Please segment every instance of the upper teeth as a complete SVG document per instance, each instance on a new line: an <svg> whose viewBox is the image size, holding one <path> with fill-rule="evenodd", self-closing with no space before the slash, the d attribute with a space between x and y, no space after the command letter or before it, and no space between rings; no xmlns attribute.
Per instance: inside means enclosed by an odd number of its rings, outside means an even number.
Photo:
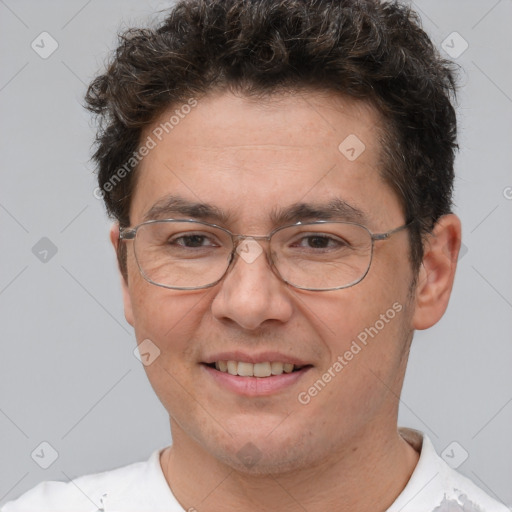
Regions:
<svg viewBox="0 0 512 512"><path fill-rule="evenodd" d="M249 376L262 377L268 377L272 375L280 375L283 373L291 373L294 368L294 364L290 363L274 362L265 362L257 363L230 361L217 361L215 364L215 368L220 371L230 373L228 374L249 377Z"/></svg>

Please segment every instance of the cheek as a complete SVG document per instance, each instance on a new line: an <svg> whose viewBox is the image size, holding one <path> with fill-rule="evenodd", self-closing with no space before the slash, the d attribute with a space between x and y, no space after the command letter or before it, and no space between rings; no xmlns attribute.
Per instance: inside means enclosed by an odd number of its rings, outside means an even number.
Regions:
<svg viewBox="0 0 512 512"><path fill-rule="evenodd" d="M193 341L195 332L206 312L203 305L207 303L204 290L200 296L197 292L187 294L158 287L143 280L134 284L131 290L133 307L135 336L138 344L145 343L154 351L154 359L144 368L153 388L167 410L179 409L181 403L187 403L194 392L192 383L197 370L197 348Z"/></svg>
<svg viewBox="0 0 512 512"><path fill-rule="evenodd" d="M400 314L397 310L402 306L404 294L386 287L372 285L364 286L364 280L355 287L334 292L330 295L319 295L303 299L307 306L304 313L314 325L315 332L319 333L331 358L335 358L350 348L351 341L358 339L363 342L368 335L368 331L374 332L375 324L379 333L389 331L389 326L396 324Z"/></svg>
<svg viewBox="0 0 512 512"><path fill-rule="evenodd" d="M187 301L180 301L175 291L156 286L146 281L140 273L132 251L129 251L127 260L128 276L128 288L133 314L135 332L138 344L147 337L159 345L165 342L166 336L170 334L172 330L180 328L180 318L186 317Z"/></svg>
<svg viewBox="0 0 512 512"><path fill-rule="evenodd" d="M136 284L131 290L135 330L138 340L143 336L152 338L160 345L167 350L173 350L186 342L197 327L201 317L205 314L204 308L207 303L204 290L200 293L196 292L188 294L181 291L174 291L159 287L143 281Z"/></svg>
<svg viewBox="0 0 512 512"><path fill-rule="evenodd" d="M354 287L324 295L313 296L309 298L307 316L315 323L314 328L319 335L318 339L324 346L325 359L319 373L330 371L337 376L331 380L337 382L325 394L322 400L333 400L332 395L337 395L339 407L350 408L360 402L374 402L375 407L382 399L386 389L382 382L393 388L399 384L399 369L401 365L409 331L410 317L410 307L407 301L408 281L398 277L398 271L385 278L377 265L374 272Z"/></svg>
<svg viewBox="0 0 512 512"><path fill-rule="evenodd" d="M325 428L329 430L334 437L355 431L382 411L386 404L393 408L401 389L403 355L406 342L404 326L407 322L405 305L393 300L393 295L378 297L374 294L371 303L353 296L350 301L338 310L337 317L332 307L318 307L318 313L322 312L323 318L331 319L331 323L320 331L322 341L327 348L328 357L322 368L318 369L304 385L302 399L311 399L307 409L311 416L325 417Z"/></svg>

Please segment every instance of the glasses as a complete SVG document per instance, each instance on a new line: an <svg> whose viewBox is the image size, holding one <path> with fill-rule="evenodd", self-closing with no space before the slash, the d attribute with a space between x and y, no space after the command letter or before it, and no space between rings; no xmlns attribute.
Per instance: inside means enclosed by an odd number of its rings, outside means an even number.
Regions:
<svg viewBox="0 0 512 512"><path fill-rule="evenodd" d="M237 255L250 264L264 251L257 240L268 242L267 259L273 272L284 282L296 288L311 291L326 291L348 288L362 281L370 269L375 242L389 239L392 235L408 227L413 221L384 233L374 234L366 227L356 223L345 222L317 221L284 226L274 229L268 236L255 236L235 234L220 226L195 220L164 219L148 221L132 228L121 228L120 241L133 240L135 258L141 274L149 283L166 288L180 290L195 290L214 286L224 277Z"/></svg>

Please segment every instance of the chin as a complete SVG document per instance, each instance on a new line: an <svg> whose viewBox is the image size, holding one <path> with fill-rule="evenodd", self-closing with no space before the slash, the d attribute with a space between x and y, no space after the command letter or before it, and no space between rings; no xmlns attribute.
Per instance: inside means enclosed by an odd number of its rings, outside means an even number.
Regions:
<svg viewBox="0 0 512 512"><path fill-rule="evenodd" d="M291 450L282 449L278 453L274 450L260 449L250 442L249 442L236 452L228 452L215 453L214 456L223 463L239 473L255 476L281 475L310 466L310 461L305 458L304 453L300 450Z"/></svg>
<svg viewBox="0 0 512 512"><path fill-rule="evenodd" d="M214 445L205 446L216 459L238 472L253 475L259 475L282 474L310 466L315 458L310 455L319 451L312 445L315 441L313 434L305 430L292 432L283 428L280 432L275 421L270 427L268 423L262 425L260 421L247 430L238 429L233 433L233 437L223 436L223 441ZM328 449L325 448L324 452L315 457L319 459L327 455Z"/></svg>

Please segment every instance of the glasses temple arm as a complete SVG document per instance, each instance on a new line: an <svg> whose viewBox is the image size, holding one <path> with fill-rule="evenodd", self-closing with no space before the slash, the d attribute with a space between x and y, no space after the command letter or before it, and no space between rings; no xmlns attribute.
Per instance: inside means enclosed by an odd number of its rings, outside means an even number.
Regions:
<svg viewBox="0 0 512 512"><path fill-rule="evenodd" d="M388 239L390 236L396 233L409 227L414 223L415 219L414 219L402 225L387 232L378 234L372 234L372 239L375 241Z"/></svg>

